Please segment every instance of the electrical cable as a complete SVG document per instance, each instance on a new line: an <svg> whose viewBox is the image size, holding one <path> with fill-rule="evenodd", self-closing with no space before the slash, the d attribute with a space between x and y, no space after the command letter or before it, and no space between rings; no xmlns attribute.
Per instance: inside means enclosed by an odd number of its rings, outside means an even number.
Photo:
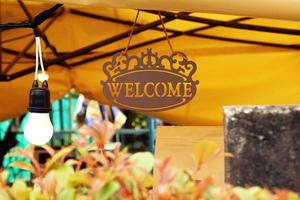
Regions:
<svg viewBox="0 0 300 200"><path fill-rule="evenodd" d="M43 65L42 54L42 50L41 46L40 37L35 37L36 49L36 59L35 74L34 80L37 80L38 78L38 67L40 63L41 69L43 74L45 75L44 64Z"/></svg>

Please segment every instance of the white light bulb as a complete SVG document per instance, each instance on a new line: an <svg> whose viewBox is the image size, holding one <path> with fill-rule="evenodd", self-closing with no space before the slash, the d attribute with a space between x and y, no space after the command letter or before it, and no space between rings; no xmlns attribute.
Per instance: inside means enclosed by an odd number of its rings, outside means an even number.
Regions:
<svg viewBox="0 0 300 200"><path fill-rule="evenodd" d="M51 138L53 134L53 128L52 124L50 120L49 113L31 113L30 111L28 120L24 128L24 134L27 141L32 144L37 145L41 145L45 144L50 141Z"/></svg>
<svg viewBox="0 0 300 200"><path fill-rule="evenodd" d="M41 82L46 81L44 80L48 81L49 77L49 75L45 73L38 73L38 80Z"/></svg>

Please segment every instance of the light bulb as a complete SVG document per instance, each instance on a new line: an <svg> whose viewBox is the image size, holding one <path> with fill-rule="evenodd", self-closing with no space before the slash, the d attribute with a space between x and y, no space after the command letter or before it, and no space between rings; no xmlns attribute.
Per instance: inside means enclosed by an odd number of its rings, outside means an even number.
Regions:
<svg viewBox="0 0 300 200"><path fill-rule="evenodd" d="M32 144L37 145L41 145L45 144L49 142L53 134L53 128L52 124L50 120L49 113L31 113L30 111L28 120L24 128L24 134L27 141Z"/></svg>
<svg viewBox="0 0 300 200"><path fill-rule="evenodd" d="M53 134L53 128L52 124L50 120L49 113L51 111L50 96L50 92L48 88L48 84L46 80L44 80L40 89L38 86L38 80L34 80L29 95L29 108L28 106L29 113L29 117L27 122L24 128L24 133L26 140L32 144L37 145L42 145L48 143L51 138Z"/></svg>

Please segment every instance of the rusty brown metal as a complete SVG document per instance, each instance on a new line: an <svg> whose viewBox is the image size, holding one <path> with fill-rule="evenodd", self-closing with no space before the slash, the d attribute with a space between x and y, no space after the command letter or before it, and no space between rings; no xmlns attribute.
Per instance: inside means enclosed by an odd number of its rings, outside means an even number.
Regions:
<svg viewBox="0 0 300 200"><path fill-rule="evenodd" d="M166 110L181 106L192 100L196 93L198 80L193 80L193 76L197 69L196 63L188 59L184 53L178 51L176 54L166 55L160 55L156 52L152 52L152 49L147 49L146 52L141 52L141 54L129 56L120 52L119 52L112 56L112 60L107 62L103 66L103 70L107 77L107 80L101 82L103 86L103 93L108 100L119 107L127 108L131 108L132 110L148 112Z"/></svg>

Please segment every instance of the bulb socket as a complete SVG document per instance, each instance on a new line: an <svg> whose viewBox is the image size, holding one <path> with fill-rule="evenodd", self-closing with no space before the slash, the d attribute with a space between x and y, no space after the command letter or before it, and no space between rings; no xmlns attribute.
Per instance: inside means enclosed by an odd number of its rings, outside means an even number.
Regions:
<svg viewBox="0 0 300 200"><path fill-rule="evenodd" d="M38 81L36 80L34 80L29 95L29 104L28 111L34 113L49 113L52 109L51 110L50 97L50 92L48 88L48 84L46 80L44 82L43 80L42 86L40 89L38 86Z"/></svg>

